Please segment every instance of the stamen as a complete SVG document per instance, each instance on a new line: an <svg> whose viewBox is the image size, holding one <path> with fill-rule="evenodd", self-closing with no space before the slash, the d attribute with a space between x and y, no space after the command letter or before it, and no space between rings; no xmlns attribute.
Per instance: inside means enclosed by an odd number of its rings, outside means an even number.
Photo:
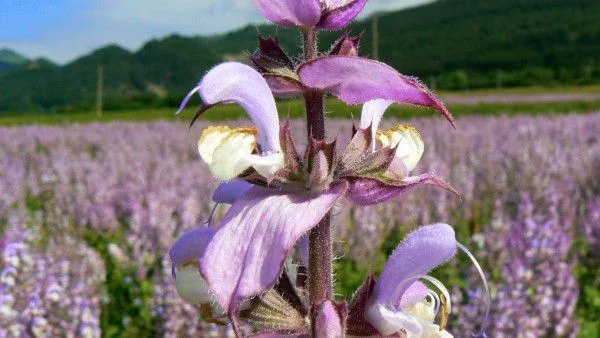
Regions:
<svg viewBox="0 0 600 338"><path fill-rule="evenodd" d="M185 96L185 97L182 101L178 110L176 114L179 114L185 107L190 99L194 94L200 90L200 86L199 85L195 87Z"/></svg>
<svg viewBox="0 0 600 338"><path fill-rule="evenodd" d="M428 275L419 275L414 277L406 279L399 283L391 299L401 299L402 294L398 294L404 287L404 286L412 284L415 281L422 279L426 280L433 284L446 298L446 299L450 300L450 296L448 291L444 285L440 281L433 277ZM389 308L393 308L393 304L388 304Z"/></svg>
<svg viewBox="0 0 600 338"><path fill-rule="evenodd" d="M421 275L423 276L418 276L417 279L423 279L428 281L434 285L441 293L440 297L442 306L444 306L443 300L442 297L445 297L447 301L447 314L451 313L451 304L450 297L449 293L447 289L440 281L435 278L431 276L425 275Z"/></svg>
<svg viewBox="0 0 600 338"><path fill-rule="evenodd" d="M488 283L484 273L480 265L474 256L465 246L458 242L457 241L457 246L468 256L476 268L483 283L485 292L485 313L482 322L481 327L479 331L473 334L474 337L487 337L485 330L487 328L489 317L491 302L491 298Z"/></svg>
<svg viewBox="0 0 600 338"><path fill-rule="evenodd" d="M438 294L432 290L429 290L429 295L433 300L435 304L435 311L434 309L436 316L438 313L440 308L441 302L440 298Z"/></svg>
<svg viewBox="0 0 600 338"><path fill-rule="evenodd" d="M440 291L441 295L438 297L436 293L436 301L439 300L439 303L436 304L436 315L441 305L442 311L440 318L440 323L446 324L448 315L451 313L451 300L450 295L446 287L437 279L431 276L425 275L420 275L415 277L407 279L400 283L396 291L397 293L399 289L401 289L403 285L414 282L416 280L422 279L426 280L432 284ZM393 298L395 299L400 298L395 296ZM439 326L442 327L442 325Z"/></svg>
<svg viewBox="0 0 600 338"><path fill-rule="evenodd" d="M440 326L440 331L442 331L446 328L448 317L450 313L450 300L448 299L443 295L441 295L441 302L442 312L440 316L440 321L439 328Z"/></svg>

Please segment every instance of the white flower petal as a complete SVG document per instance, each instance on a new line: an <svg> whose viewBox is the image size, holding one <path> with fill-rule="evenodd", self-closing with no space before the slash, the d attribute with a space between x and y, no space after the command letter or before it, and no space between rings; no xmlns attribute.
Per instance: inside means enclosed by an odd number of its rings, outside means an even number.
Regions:
<svg viewBox="0 0 600 338"><path fill-rule="evenodd" d="M364 103L362 107L360 127L364 129L371 126L373 135L374 138L378 128L383 116L388 107L396 101L389 100L376 99ZM375 144L373 141L373 150L375 150Z"/></svg>
<svg viewBox="0 0 600 338"><path fill-rule="evenodd" d="M213 155L215 150L223 141L226 138L230 135L232 130L227 126L211 126L204 130L198 143L198 150L201 157L203 161L209 165L213 164Z"/></svg>
<svg viewBox="0 0 600 338"><path fill-rule="evenodd" d="M327 9L333 9L345 6L346 5L352 1L353 0L320 0L321 4L324 4Z"/></svg>
<svg viewBox="0 0 600 338"><path fill-rule="evenodd" d="M390 335L405 329L408 338L454 338L451 334L445 330L440 330L439 325L433 323L430 319L432 313L428 304L420 304L423 306L412 306L411 309L406 311L401 309L396 310L392 310L382 305L374 303L368 307L366 314L367 320L383 335ZM420 316L420 314L424 314L427 318ZM414 311L419 312L419 314L412 313Z"/></svg>
<svg viewBox="0 0 600 338"><path fill-rule="evenodd" d="M261 175L267 178L271 176L284 166L284 154L279 152L265 155L251 155L249 158L249 162L254 169Z"/></svg>
<svg viewBox="0 0 600 338"><path fill-rule="evenodd" d="M284 166L284 154L279 152L260 154L252 154L256 148L256 129L243 127L234 129L224 126L205 128L198 144L198 150L203 160L207 163L212 174L219 179L227 181L233 179L250 167L254 167L258 173L265 177L269 177Z"/></svg>
<svg viewBox="0 0 600 338"><path fill-rule="evenodd" d="M398 332L402 329L406 330L408 337L420 337L423 330L422 326L419 320L411 314L400 309L396 310L392 310L381 304L373 302L368 308L365 315L368 322L372 325L383 335L387 336Z"/></svg>
<svg viewBox="0 0 600 338"><path fill-rule="evenodd" d="M229 180L233 179L252 166L250 158L256 144L256 136L247 130L235 129L225 138L221 141L215 149L212 158L212 163L208 165L214 176L222 180Z"/></svg>
<svg viewBox="0 0 600 338"><path fill-rule="evenodd" d="M414 127L410 126L399 125L389 130L377 132L377 139L381 142L383 146L397 147L396 153L396 157L401 158L408 170L411 171L416 167L422 156L424 151L424 143L420 134Z"/></svg>
<svg viewBox="0 0 600 338"><path fill-rule="evenodd" d="M454 338L451 334L445 330L440 329L439 325L430 322L426 320L421 318L416 319L421 323L423 330L420 336L416 336L416 338Z"/></svg>
<svg viewBox="0 0 600 338"><path fill-rule="evenodd" d="M205 281L201 276L199 272L199 268L197 264L187 264L185 265L176 267L175 278L177 292L183 299L192 304L196 305L203 304L211 303L212 297L208 287Z"/></svg>
<svg viewBox="0 0 600 338"><path fill-rule="evenodd" d="M424 300L403 309L415 316L422 318L429 322L433 322L435 318L436 313L435 312L435 304L427 300Z"/></svg>

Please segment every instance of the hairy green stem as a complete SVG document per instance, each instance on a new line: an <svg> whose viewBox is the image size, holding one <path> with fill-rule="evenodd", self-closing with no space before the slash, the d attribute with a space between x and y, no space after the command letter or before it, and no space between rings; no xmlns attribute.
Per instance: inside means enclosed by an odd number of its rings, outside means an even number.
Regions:
<svg viewBox="0 0 600 338"><path fill-rule="evenodd" d="M327 299L332 299L332 291L333 287L332 278L332 248L330 228L330 214L327 214L309 234L309 295L311 306L318 304ZM311 137L320 140L325 139L324 100L324 94L319 91L308 91L304 95L309 142ZM317 34L315 30L311 30L304 32L304 53L305 61L309 61L317 57Z"/></svg>

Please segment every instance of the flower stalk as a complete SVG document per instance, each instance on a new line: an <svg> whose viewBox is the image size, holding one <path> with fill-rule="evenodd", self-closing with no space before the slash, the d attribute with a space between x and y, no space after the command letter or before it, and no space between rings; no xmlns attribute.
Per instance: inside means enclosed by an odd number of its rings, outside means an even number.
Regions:
<svg viewBox="0 0 600 338"><path fill-rule="evenodd" d="M311 307L324 301L332 298L332 290L333 286L332 277L332 248L330 226L330 216L329 212L309 234L309 296ZM325 136L324 105L324 94L316 90L312 90L304 93L304 98L306 111L308 139L324 140ZM317 55L317 30L309 30L303 33L304 47L304 55L306 62L315 59Z"/></svg>
<svg viewBox="0 0 600 338"><path fill-rule="evenodd" d="M327 299L332 299L332 251L330 227L330 214L327 214L309 234L309 287L310 301L311 305L317 304Z"/></svg>
<svg viewBox="0 0 600 338"><path fill-rule="evenodd" d="M308 29L303 32L303 40L304 52L305 62L310 61L316 58L318 49L317 38L317 31L314 29Z"/></svg>
<svg viewBox="0 0 600 338"><path fill-rule="evenodd" d="M304 94L306 112L308 137L310 141L311 137L317 140L322 140L325 138L324 109L324 95L321 91L311 90Z"/></svg>
<svg viewBox="0 0 600 338"><path fill-rule="evenodd" d="M203 131L198 144L198 152L214 176L223 181L213 196L214 202L232 204L219 225L213 228L199 228L181 237L172 248L173 273L180 295L194 303L205 303L205 295L213 296L219 306L210 313L230 321L237 335L243 336L243 324L249 324L257 332L310 334L317 337L371 336L409 332L415 337L428 336L443 330L444 320L438 325L433 322L441 305L426 298L441 299L424 284L416 281L434 267L447 260L455 252L454 233L450 226L441 224L431 226L413 236L407 248L423 247L427 254L414 250L407 252L410 264L399 274L394 272L404 254L395 254L390 271L377 282L373 278L359 298L338 302L333 299L333 259L331 229L331 209L338 200L344 197L358 205L369 205L388 201L420 184L434 185L456 192L451 186L433 174L409 175L423 154L424 144L417 130L408 126L398 126L387 131L377 130L386 109L395 102L436 108L453 124L453 118L440 101L418 80L401 74L383 63L358 57L359 37L351 39L346 32L324 56L318 52L318 29L342 29L359 13L367 0L308 0L300 5L296 0L253 0L267 17L278 24L299 29L303 35L304 54L300 64L295 63L275 38L259 38L259 49L250 57L256 68L237 62L226 62L212 68L184 98L180 111L194 94L198 93L203 103L191 122L215 105L235 103L243 107L254 123L253 127L210 126ZM351 140L339 154L335 142L326 142L324 97L329 92L348 104L363 104L360 128L354 128ZM275 96L280 97L302 96L305 103L308 145L303 156L296 150L288 123L280 125ZM302 270L307 272L308 282L300 277L289 255L299 249ZM346 323L351 316L357 325L348 328ZM399 301L398 296L404 301L400 308L389 305ZM447 290L438 281L436 285L442 291Z"/></svg>

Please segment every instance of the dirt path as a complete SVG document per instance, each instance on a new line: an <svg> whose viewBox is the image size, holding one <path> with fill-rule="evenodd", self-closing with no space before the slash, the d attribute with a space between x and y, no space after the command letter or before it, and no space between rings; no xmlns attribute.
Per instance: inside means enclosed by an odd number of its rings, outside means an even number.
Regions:
<svg viewBox="0 0 600 338"><path fill-rule="evenodd" d="M462 93L460 94L451 94L443 95L442 97L445 104L455 104L474 105L482 103L523 103L546 102L557 102L580 101L600 101L600 93L572 93L532 94L494 94Z"/></svg>

